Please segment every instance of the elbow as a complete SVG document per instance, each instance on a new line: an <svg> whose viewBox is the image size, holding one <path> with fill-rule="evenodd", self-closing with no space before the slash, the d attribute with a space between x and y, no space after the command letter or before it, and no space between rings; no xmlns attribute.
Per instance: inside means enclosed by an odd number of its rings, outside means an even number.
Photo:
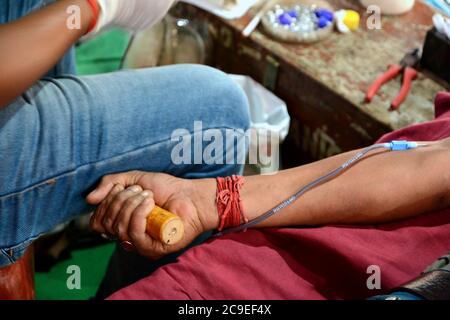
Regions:
<svg viewBox="0 0 450 320"><path fill-rule="evenodd" d="M4 109L6 107L8 103L5 95L3 90L0 89L0 110Z"/></svg>
<svg viewBox="0 0 450 320"><path fill-rule="evenodd" d="M441 206L445 209L450 208L450 175L446 170L445 172L443 175L444 182L443 180L444 186L444 194L441 196L440 201Z"/></svg>
<svg viewBox="0 0 450 320"><path fill-rule="evenodd" d="M4 109L7 105L8 104L7 100L6 100L4 95L2 91L0 89L0 110Z"/></svg>
<svg viewBox="0 0 450 320"><path fill-rule="evenodd" d="M0 84L0 111L7 107L10 103L12 103L16 97L11 94L11 92L10 88L6 88Z"/></svg>
<svg viewBox="0 0 450 320"><path fill-rule="evenodd" d="M3 98L3 95L0 95L0 111L4 109L9 103L6 99Z"/></svg>
<svg viewBox="0 0 450 320"><path fill-rule="evenodd" d="M439 195L438 199L439 207L445 209L450 208L450 161L450 138L448 138L438 142L439 146L439 149L433 157L431 161L435 164L441 164L437 166L438 170L436 174L440 180L441 185L442 185L441 189L442 191Z"/></svg>
<svg viewBox="0 0 450 320"><path fill-rule="evenodd" d="M6 85L5 84L4 79L0 79L0 110L4 109L8 104L9 102L8 93L9 91Z"/></svg>
<svg viewBox="0 0 450 320"><path fill-rule="evenodd" d="M441 142L442 148L441 156L444 160L441 160L442 165L440 173L443 185L444 194L441 200L442 204L446 208L450 208L450 152L450 137Z"/></svg>

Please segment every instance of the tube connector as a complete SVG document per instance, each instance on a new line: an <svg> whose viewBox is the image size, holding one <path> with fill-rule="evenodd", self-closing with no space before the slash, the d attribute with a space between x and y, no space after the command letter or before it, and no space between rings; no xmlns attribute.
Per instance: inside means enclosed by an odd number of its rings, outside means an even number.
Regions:
<svg viewBox="0 0 450 320"><path fill-rule="evenodd" d="M418 148L419 146L417 142L403 141L393 141L389 143L385 143L385 146L386 148L391 150L392 151L404 151Z"/></svg>

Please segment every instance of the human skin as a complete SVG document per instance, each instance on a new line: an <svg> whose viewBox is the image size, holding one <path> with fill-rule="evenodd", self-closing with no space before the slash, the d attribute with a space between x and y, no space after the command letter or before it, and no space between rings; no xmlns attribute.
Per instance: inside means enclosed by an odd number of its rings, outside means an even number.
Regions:
<svg viewBox="0 0 450 320"><path fill-rule="evenodd" d="M0 60L8 63L2 63L0 75L0 109L6 106L30 87L50 70L76 41L86 33L93 16L92 9L86 0L60 0L11 23L0 25ZM73 4L81 8L81 21L80 29L69 29L66 23L69 16L66 9Z"/></svg>
<svg viewBox="0 0 450 320"><path fill-rule="evenodd" d="M261 223L256 227L318 226L332 224L366 224L383 223L406 218L448 207L450 203L450 139L431 143L428 147L398 152L376 151L331 181L316 187L276 215ZM216 179L188 180L179 179L165 174L134 171L104 177L95 191L88 196L87 202L98 207L91 220L91 226L95 230L133 243L140 254L153 258L157 258L184 248L197 236L203 232L216 229L220 223L215 203L216 189ZM356 154L357 150L300 167L280 172L274 175L247 177L241 192L245 215L250 220L259 216L290 196L301 187L336 168ZM154 240L145 233L146 219L155 203L179 215L185 225L186 233L184 239L176 245L166 245Z"/></svg>

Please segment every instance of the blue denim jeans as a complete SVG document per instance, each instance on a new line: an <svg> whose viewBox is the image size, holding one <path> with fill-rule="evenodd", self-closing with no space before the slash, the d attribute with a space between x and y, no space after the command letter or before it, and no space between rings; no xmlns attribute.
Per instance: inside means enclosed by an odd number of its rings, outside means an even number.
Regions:
<svg viewBox="0 0 450 320"><path fill-rule="evenodd" d="M206 66L182 65L82 77L70 75L74 70L73 50L51 72L48 77L42 79L0 112L0 266L8 265L19 259L32 241L55 226L93 209L86 204L85 197L97 184L100 178L107 174L136 170L163 172L186 178L198 178L229 175L240 172L240 164L218 165L195 164L175 165L171 160L171 151L178 142L172 141L171 136L174 130L183 128L193 132L194 121L203 121L203 129L247 129L249 125L247 100L241 89L224 73ZM17 0L1 0L0 5L0 22L5 23L38 8L47 1ZM235 142L226 141L225 149L235 147ZM195 132L194 136L199 137L203 132Z"/></svg>

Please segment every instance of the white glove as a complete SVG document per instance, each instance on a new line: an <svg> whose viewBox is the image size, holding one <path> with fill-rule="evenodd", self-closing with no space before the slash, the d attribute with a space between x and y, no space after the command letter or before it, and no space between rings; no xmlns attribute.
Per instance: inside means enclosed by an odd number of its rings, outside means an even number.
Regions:
<svg viewBox="0 0 450 320"><path fill-rule="evenodd" d="M102 31L114 27L120 27L132 31L139 31L157 23L165 16L172 5L177 0L97 0L100 8L100 14L96 25L92 31L88 33L85 37L90 38Z"/></svg>

